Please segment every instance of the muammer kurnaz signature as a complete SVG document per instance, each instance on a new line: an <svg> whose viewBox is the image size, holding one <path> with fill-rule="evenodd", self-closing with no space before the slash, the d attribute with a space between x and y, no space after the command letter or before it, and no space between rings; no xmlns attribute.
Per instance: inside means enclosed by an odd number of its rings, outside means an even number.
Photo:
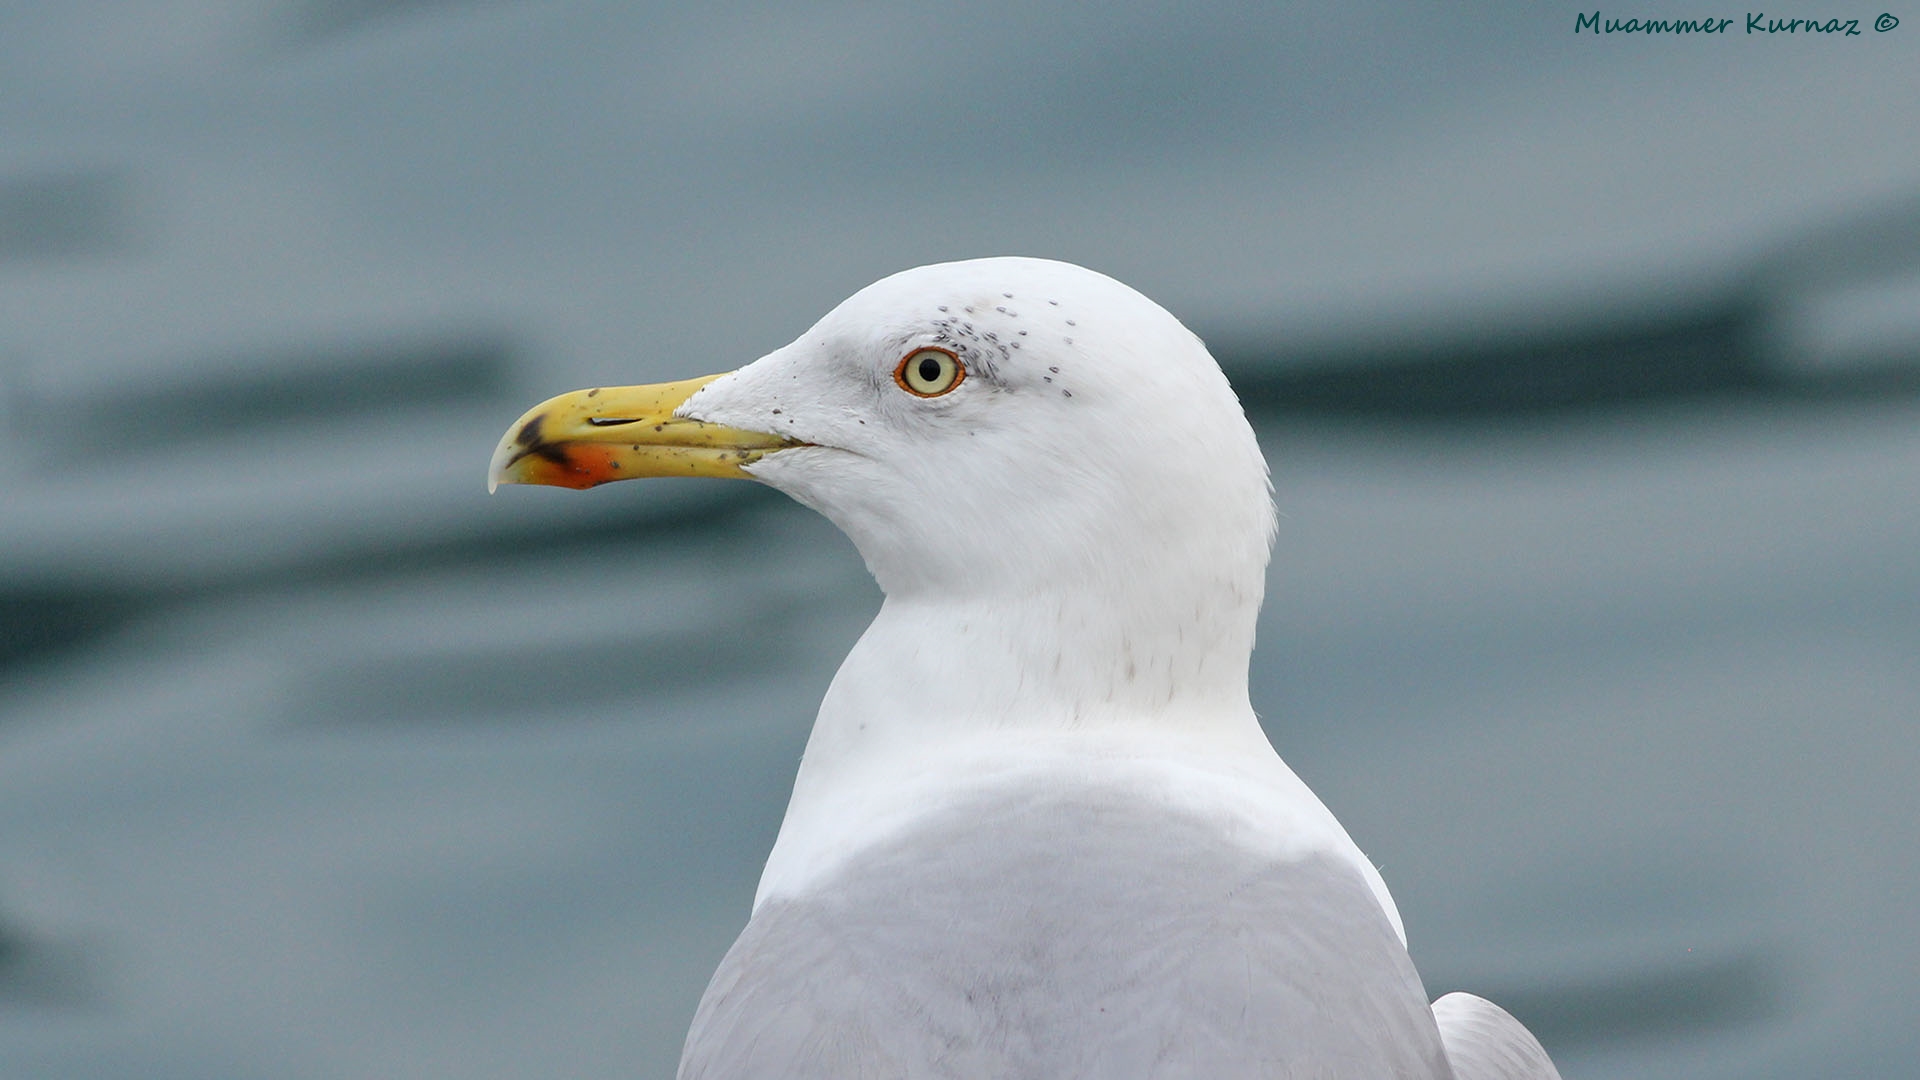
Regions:
<svg viewBox="0 0 1920 1080"><path fill-rule="evenodd" d="M1725 34L1740 21L1734 18L1662 19L1625 18L1621 19L1603 18L1600 9L1589 13L1576 13L1575 33L1591 32L1595 34L1631 33L1656 34ZM1816 19L1771 17L1763 13L1745 13L1744 28L1746 34L1827 34L1845 36L1861 36L1860 19ZM1898 19L1883 13L1873 24L1875 31L1884 32L1898 26Z"/></svg>

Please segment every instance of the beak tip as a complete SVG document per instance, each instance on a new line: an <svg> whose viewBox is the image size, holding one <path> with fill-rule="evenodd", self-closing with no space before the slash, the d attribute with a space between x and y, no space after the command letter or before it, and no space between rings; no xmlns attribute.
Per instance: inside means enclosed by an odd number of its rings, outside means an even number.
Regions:
<svg viewBox="0 0 1920 1080"><path fill-rule="evenodd" d="M516 482L510 474L509 469L515 447L513 440L509 437L503 440L496 448L489 462L487 474L487 488L489 495L494 494L501 483L512 483Z"/></svg>

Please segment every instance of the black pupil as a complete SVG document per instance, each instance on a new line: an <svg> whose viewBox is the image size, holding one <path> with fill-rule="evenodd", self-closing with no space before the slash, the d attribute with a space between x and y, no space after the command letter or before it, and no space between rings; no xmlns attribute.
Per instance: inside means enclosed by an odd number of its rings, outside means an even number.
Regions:
<svg viewBox="0 0 1920 1080"><path fill-rule="evenodd" d="M930 357L923 357L918 366L919 377L925 382L932 383L938 379L941 373L941 366L937 359Z"/></svg>

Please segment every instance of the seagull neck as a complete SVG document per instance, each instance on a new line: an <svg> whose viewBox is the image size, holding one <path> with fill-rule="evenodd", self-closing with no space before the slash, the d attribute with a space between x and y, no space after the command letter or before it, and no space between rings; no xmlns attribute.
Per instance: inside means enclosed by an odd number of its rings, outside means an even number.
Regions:
<svg viewBox="0 0 1920 1080"><path fill-rule="evenodd" d="M1247 697L1246 678L1259 599L1229 589L1201 604L1155 605L1134 592L1120 603L1073 590L956 599L891 596L844 663L821 707L814 738L853 743L894 730L916 739L991 730L1079 731L1140 727L1198 732L1212 726L1255 726Z"/></svg>
<svg viewBox="0 0 1920 1080"><path fill-rule="evenodd" d="M853 854L984 793L1015 785L1131 791L1159 805L1230 822L1243 836L1278 836L1286 845L1351 846L1338 826L1273 751L1246 699L1246 673L1258 596L1236 610L1188 603L1185 610L1219 612L1218 621L1117 620L1114 611L1063 604L1038 594L1019 603L923 602L892 596L843 664L821 705L757 899L804 894L827 880Z"/></svg>

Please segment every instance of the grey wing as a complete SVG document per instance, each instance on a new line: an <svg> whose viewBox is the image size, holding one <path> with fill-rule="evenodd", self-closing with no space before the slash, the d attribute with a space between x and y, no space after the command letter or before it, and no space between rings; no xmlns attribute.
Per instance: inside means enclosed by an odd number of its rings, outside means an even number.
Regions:
<svg viewBox="0 0 1920 1080"><path fill-rule="evenodd" d="M1469 994L1456 992L1445 995L1433 1003L1432 1010L1456 1080L1560 1080L1560 1076L1540 1043L1516 1018L1488 1000Z"/></svg>
<svg viewBox="0 0 1920 1080"><path fill-rule="evenodd" d="M819 906L772 904L758 913L727 954L707 987L686 1041L678 1075L681 1080L742 1080L748 1078L879 1080L913 1075L906 1063L927 1054L902 1028L887 1021L894 1002L874 996L884 983L841 947L840 937Z"/></svg>
<svg viewBox="0 0 1920 1080"><path fill-rule="evenodd" d="M681 1065L681 1080L801 1080L1007 1076L1117 1080L1187 1077L1232 1080L1288 1076L1445 1080L1447 1068L1433 1014L1406 952L1357 870L1328 856L1282 861L1250 857L1205 825L1082 793L975 807L857 860L815 896L764 903L716 972L690 1030Z"/></svg>

